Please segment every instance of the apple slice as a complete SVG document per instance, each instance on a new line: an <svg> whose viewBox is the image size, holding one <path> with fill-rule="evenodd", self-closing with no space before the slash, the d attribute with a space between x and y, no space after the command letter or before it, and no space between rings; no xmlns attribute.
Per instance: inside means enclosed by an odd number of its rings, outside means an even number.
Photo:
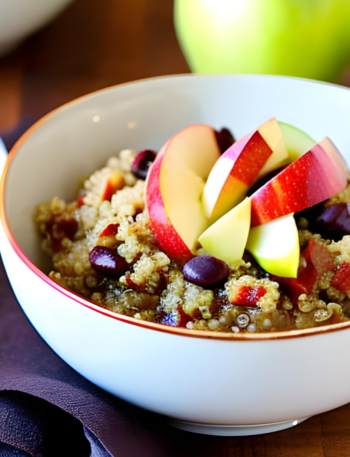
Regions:
<svg viewBox="0 0 350 457"><path fill-rule="evenodd" d="M294 213L317 204L333 196L345 188L347 184L347 169L344 160L331 141L326 138L297 160L284 169L251 196L252 204L252 214L251 218L252 226L257 226L286 215Z"/></svg>
<svg viewBox="0 0 350 457"><path fill-rule="evenodd" d="M282 133L276 118L273 118L263 124L259 129L259 131L264 139L271 148L273 152L266 162L259 174L258 179L273 171L289 163L289 157L283 138Z"/></svg>
<svg viewBox="0 0 350 457"><path fill-rule="evenodd" d="M211 224L203 212L200 198L206 181L211 170L221 154L216 138L214 129L206 125L199 124L187 127L175 135L164 145L150 169L146 181L146 203L150 218L151 227L158 242L170 258L180 261L187 261L193 256L192 251L196 249L198 237Z"/></svg>
<svg viewBox="0 0 350 457"><path fill-rule="evenodd" d="M322 148L328 155L332 161L336 164L338 168L343 171L343 175L346 180L348 180L349 176L349 171L346 163L344 159L337 149L332 141L327 137L325 137L319 144Z"/></svg>
<svg viewBox="0 0 350 457"><path fill-rule="evenodd" d="M269 273L284 277L297 278L300 253L298 232L294 218L292 214L276 219L268 223L251 229L247 243L246 248L254 257L260 266Z"/></svg>
<svg viewBox="0 0 350 457"><path fill-rule="evenodd" d="M259 129L248 134L231 146L218 160L211 172L203 192L202 199L205 215L215 221L225 214L244 198L245 193L261 173L266 174L286 159L288 155L283 143L282 134L275 118L273 118L263 124Z"/></svg>
<svg viewBox="0 0 350 457"><path fill-rule="evenodd" d="M278 122L280 127L286 148L288 152L290 162L293 162L310 150L317 144L311 137L301 130L289 124L282 122Z"/></svg>
<svg viewBox="0 0 350 457"><path fill-rule="evenodd" d="M242 259L248 237L250 225L251 203L249 198L247 198L218 220L201 235L198 240L206 251L211 255L220 259L230 264Z"/></svg>

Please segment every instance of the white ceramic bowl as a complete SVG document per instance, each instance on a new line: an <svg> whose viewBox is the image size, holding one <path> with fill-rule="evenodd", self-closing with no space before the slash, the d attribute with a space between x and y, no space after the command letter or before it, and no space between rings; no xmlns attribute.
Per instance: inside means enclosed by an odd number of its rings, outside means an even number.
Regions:
<svg viewBox="0 0 350 457"><path fill-rule="evenodd" d="M0 237L2 257L14 291L26 315L47 343L72 367L95 384L131 403L174 419L177 426L203 433L226 434L256 434L290 427L310 416L338 407L350 401L350 366L347 362L350 343L350 323L299 331L263 334L220 334L179 329L136 320L107 311L55 284L43 272L49 271L49 262L41 251L32 219L33 209L38 203L57 195L71 200L75 193L77 180L102 166L108 157L123 148L158 148L177 131L190 124L207 123L216 128L227 126L239 137L272 116L300 127L317 140L328 134L349 161L350 157L350 132L348 126L350 115L350 91L341 87L304 80L270 76L198 76L188 75L147 80L104 90L73 102L46 116L28 131L14 147L2 176L0 198L2 227Z"/></svg>
<svg viewBox="0 0 350 457"><path fill-rule="evenodd" d="M25 38L30 34L45 25L67 5L73 0L0 0L0 56L9 52L14 48Z"/></svg>

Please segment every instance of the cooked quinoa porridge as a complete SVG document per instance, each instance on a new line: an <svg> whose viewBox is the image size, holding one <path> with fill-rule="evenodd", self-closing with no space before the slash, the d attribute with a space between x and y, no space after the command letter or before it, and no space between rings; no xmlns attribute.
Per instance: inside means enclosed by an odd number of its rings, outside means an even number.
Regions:
<svg viewBox="0 0 350 457"><path fill-rule="evenodd" d="M327 199L298 211L291 211L292 224L296 224L298 241L296 275L279 275L263 267L257 255L243 248L243 255L233 261L221 258L208 251L197 240L190 257L175 257L173 248L167 250L157 231L157 224L149 217L153 213L145 202L146 185L151 187L149 169L154 169L166 151L157 156L154 151L148 150L137 153L126 148L107 161L106 165L83 180L75 201L66 202L56 196L51 201L40 204L36 210L35 221L43 239L42 247L52 259L52 271L48 274L52 280L108 310L137 319L196 330L237 333L242 332L256 333L310 328L349 321L350 315L350 184L345 184L341 190ZM221 154L236 144L227 129L223 129L215 134ZM240 237L232 224L232 239ZM284 170L291 166L284 164Z"/></svg>

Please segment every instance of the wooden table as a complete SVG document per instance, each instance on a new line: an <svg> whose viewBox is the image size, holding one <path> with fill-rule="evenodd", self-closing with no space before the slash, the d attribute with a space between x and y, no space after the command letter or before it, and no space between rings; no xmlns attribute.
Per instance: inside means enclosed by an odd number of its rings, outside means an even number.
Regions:
<svg viewBox="0 0 350 457"><path fill-rule="evenodd" d="M87 93L123 82L161 75L185 73L189 71L176 40L172 19L172 0L76 0L57 20L25 43L14 53L0 61L0 132L9 131L17 127L18 134L29 123L68 101ZM345 457L350 456L350 404L336 410L314 417L292 429L268 435L243 438L220 438L186 434L188 440L181 445L174 443L172 456L211 457L278 457ZM336 386L325 386L325 396L328 390ZM313 387L305 385L305 392Z"/></svg>

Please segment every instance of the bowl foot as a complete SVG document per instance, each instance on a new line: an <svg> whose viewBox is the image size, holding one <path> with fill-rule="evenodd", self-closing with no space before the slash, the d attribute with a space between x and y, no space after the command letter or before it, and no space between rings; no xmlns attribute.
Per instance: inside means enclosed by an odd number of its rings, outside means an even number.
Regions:
<svg viewBox="0 0 350 457"><path fill-rule="evenodd" d="M243 436L258 435L280 431L294 426L308 419L308 417L284 422L266 424L248 425L221 425L200 423L190 422L173 419L169 419L169 424L176 428L186 431L202 434L221 436Z"/></svg>

